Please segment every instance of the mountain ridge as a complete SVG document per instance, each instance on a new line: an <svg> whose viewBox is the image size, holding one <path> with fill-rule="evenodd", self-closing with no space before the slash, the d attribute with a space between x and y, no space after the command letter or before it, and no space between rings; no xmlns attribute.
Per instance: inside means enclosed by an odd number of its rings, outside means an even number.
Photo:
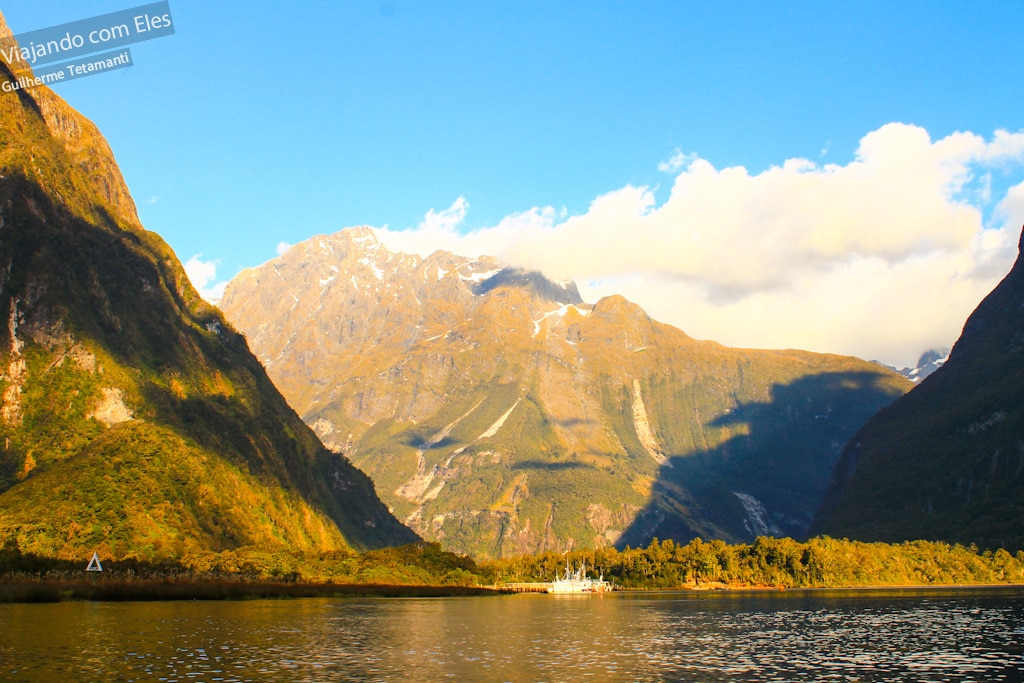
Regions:
<svg viewBox="0 0 1024 683"><path fill-rule="evenodd" d="M243 272L228 284L220 307L246 337L294 408L323 439L371 474L387 504L420 534L463 552L489 556L648 540L661 524L636 525L637 515L649 510L646 520L687 518L676 537L711 534L732 540L752 540L747 512L733 493L725 504L698 481L679 481L676 461L731 443L734 452L756 460L771 440L759 440L762 425L775 435L804 421L799 404L818 403L825 412L832 397L844 417L815 432L815 448L800 448L801 457L814 462L798 503L786 503L778 481L741 491L755 501L772 500L763 513L794 534L809 522L839 450L834 444L910 385L892 372L858 359L796 351L738 350L696 339L650 318L642 308L618 295L585 304L572 284L507 269L494 257L463 258L442 251L423 257L389 251L364 227L312 238L263 265ZM778 392L792 415L768 418L757 410L759 437L748 443L741 436L750 425L723 421L728 412L773 402L773 386L786 386L809 374L843 375L856 386L857 400L849 400L840 382L796 383L797 390ZM710 471L720 480L732 456L720 454ZM857 373L879 380L861 382ZM804 387L824 394L806 396Z"/></svg>
<svg viewBox="0 0 1024 683"><path fill-rule="evenodd" d="M0 542L41 555L75 558L99 549L104 557L166 558L189 552L257 544L286 548L334 549L373 547L417 538L385 511L367 478L344 459L327 451L284 401L238 334L216 309L202 301L164 240L143 228L112 153L96 127L47 88L0 94L0 303L6 322L0 330ZM0 78L14 76L8 65L0 60Z"/></svg>
<svg viewBox="0 0 1024 683"><path fill-rule="evenodd" d="M914 389L869 420L846 447L812 530L864 540L898 541L921 538L998 548L1024 549L1024 436L1024 296L1024 261L1020 254L1010 271L968 318L945 364ZM1024 230L1018 248L1024 248Z"/></svg>

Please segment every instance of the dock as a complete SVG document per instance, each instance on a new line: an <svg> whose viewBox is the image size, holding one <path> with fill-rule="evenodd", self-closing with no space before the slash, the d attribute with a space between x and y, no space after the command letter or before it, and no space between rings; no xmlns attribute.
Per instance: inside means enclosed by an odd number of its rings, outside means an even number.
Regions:
<svg viewBox="0 0 1024 683"><path fill-rule="evenodd" d="M518 593L546 593L550 592L552 586L552 582L518 582L516 583L507 583L496 586L497 589Z"/></svg>

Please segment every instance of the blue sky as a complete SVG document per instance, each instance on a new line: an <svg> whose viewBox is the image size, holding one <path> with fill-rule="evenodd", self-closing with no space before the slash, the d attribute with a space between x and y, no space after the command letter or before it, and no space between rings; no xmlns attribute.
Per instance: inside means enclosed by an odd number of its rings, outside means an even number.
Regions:
<svg viewBox="0 0 1024 683"><path fill-rule="evenodd" d="M492 247L504 256L579 279L589 300L614 289L695 336L746 346L796 346L910 363L927 346L952 344L967 313L1010 265L1020 227L1016 189L1024 179L1017 137L994 152L996 131L1024 131L1024 9L1019 2L632 2L314 2L272 3L170 0L176 35L133 46L134 67L57 86L56 91L99 126L114 150L147 228L161 234L184 261L194 257L217 268L208 285L272 258L279 246L354 225L388 226L387 242L401 248L398 232L409 229L454 250ZM751 206L792 190L792 200L771 208L789 224L822 196L849 197L834 173L865 160L864 139L878 140L892 159L919 150L923 166L907 165L916 173L940 167L950 176L887 200L904 206L937 202L929 222L948 210L950 227L932 241L925 228L912 229L904 246L837 239L837 251L811 258L805 277L780 284L771 273L742 282L709 270L760 272L741 256L733 266L728 242L694 238L671 248L702 244L701 262L678 268L636 257L627 264L594 256L582 265L525 255L524 236L540 251L584 249L590 251L642 220L653 251L671 231L698 230L686 216L703 215L700 229L746 243L741 227L716 225L715 209L678 200L679 210L660 210L700 186L694 160L713 168L726 213L736 192ZM141 2L0 0L0 8L15 34L132 6ZM920 278L921 258L939 282L959 277L963 286L916 316L905 312L922 294L895 284ZM857 320L823 335L829 305L842 310L846 288L865 277L879 280L878 300L850 303ZM897 320L909 327L876 344L850 330ZM833 290L818 302L799 301L786 292L825 287L814 279L827 270ZM799 233L804 242L833 230L830 215L811 212L817 228ZM739 215L732 219L783 242L786 231ZM794 158L807 162L784 180L766 175ZM809 177L829 176L831 189L804 189ZM816 325L794 324L798 310L816 311ZM977 210L972 228L955 215L964 207ZM598 215L600 197L626 213ZM739 167L747 173L746 189L729 185ZM954 145L956 132L974 133L973 144ZM899 183L899 169L890 164L878 173ZM905 146L921 130L931 145ZM862 187L854 206L871 203ZM797 254L771 255L779 262L800 258Z"/></svg>

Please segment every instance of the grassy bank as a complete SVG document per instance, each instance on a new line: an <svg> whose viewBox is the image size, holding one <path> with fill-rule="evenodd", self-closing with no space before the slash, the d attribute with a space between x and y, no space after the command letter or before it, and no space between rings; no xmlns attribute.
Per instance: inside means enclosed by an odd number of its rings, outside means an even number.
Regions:
<svg viewBox="0 0 1024 683"><path fill-rule="evenodd" d="M306 597L434 597L495 594L484 587L474 560L445 551L437 543L421 543L360 553L349 552L303 553L270 548L249 547L216 553L210 552L154 561L133 557L109 558L100 553L103 572L86 573L88 558L62 559L24 553L11 544L0 549L0 602L51 602L63 600L203 600Z"/></svg>
<svg viewBox="0 0 1024 683"><path fill-rule="evenodd" d="M497 595L498 591L481 587L360 584L313 584L239 580L228 578L213 578L205 580L70 580L24 579L0 582L0 603L40 603L70 600L103 601L235 600L278 598L342 597L447 597Z"/></svg>

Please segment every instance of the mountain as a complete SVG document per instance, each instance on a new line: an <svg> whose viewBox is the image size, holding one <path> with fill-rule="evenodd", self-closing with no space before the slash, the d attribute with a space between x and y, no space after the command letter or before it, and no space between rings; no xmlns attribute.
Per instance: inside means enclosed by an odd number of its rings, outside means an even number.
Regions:
<svg viewBox="0 0 1024 683"><path fill-rule="evenodd" d="M344 458L326 449L283 399L237 332L194 291L173 252L158 236L143 229L111 151L95 126L45 87L0 93L0 305L5 323L0 329L0 545L49 556L87 559L95 549L104 557L162 558L247 545L318 550L377 547L416 539L381 504L369 479ZM13 80L12 69L0 61L0 80Z"/></svg>
<svg viewBox="0 0 1024 683"><path fill-rule="evenodd" d="M226 286L221 310L245 335L277 386L329 447L345 454L372 477L383 500L417 533L463 552L491 556L612 544L646 544L652 537L750 539L759 533L801 534L812 519L844 442L872 414L912 386L890 370L853 358L794 351L737 350L693 338L656 320L619 295L584 304L575 285L504 266L491 256L470 259L439 251L427 257L390 252L368 228L354 228L305 241L258 268L243 271Z"/></svg>
<svg viewBox="0 0 1024 683"><path fill-rule="evenodd" d="M827 496L812 528L818 532L864 540L934 539L993 548L1024 549L1024 264L1019 256L1012 269L967 319L961 335L943 366L898 401L869 420L851 440L843 454Z"/></svg>
<svg viewBox="0 0 1024 683"><path fill-rule="evenodd" d="M930 375L943 365L948 358L949 354L949 349L932 349L922 354L914 367L904 367L901 369L886 365L887 368L897 372L908 379L917 384Z"/></svg>

